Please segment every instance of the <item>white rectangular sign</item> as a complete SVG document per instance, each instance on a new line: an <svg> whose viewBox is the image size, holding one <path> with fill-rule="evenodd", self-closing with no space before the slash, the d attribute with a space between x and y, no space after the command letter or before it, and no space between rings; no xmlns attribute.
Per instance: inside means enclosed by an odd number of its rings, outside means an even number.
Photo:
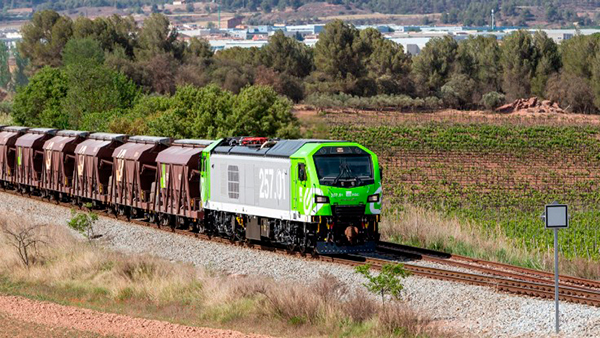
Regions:
<svg viewBox="0 0 600 338"><path fill-rule="evenodd" d="M546 228L568 228L568 206L559 204L549 204L551 205L546 205L545 210L545 214Z"/></svg>

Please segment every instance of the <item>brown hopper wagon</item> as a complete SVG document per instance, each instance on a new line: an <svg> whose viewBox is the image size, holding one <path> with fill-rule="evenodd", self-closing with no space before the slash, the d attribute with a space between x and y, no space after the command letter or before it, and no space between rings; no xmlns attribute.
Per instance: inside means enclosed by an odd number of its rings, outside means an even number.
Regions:
<svg viewBox="0 0 600 338"><path fill-rule="evenodd" d="M85 140L90 133L83 131L64 130L57 132L56 136L46 141L43 147L44 153L44 159L42 179L42 188L46 197L53 197L57 199L64 199L72 193L72 185L75 166L75 157L74 152L77 145Z"/></svg>
<svg viewBox="0 0 600 338"><path fill-rule="evenodd" d="M15 182L21 192L32 192L41 188L41 182L43 162L43 146L47 140L53 137L56 133L58 129L44 128L34 128L28 130L27 133L18 138L15 144L17 157L17 161L15 171Z"/></svg>
<svg viewBox="0 0 600 338"><path fill-rule="evenodd" d="M75 149L75 175L73 181L73 195L77 196L78 201L92 202L95 205L109 203L109 182L113 167L113 153L116 148L122 145L126 141L127 136L122 134L94 133L89 136L88 139L78 144Z"/></svg>
<svg viewBox="0 0 600 338"><path fill-rule="evenodd" d="M29 128L23 127L4 127L0 133L0 181L3 186L6 187L14 184L14 173L16 154L15 144L17 140Z"/></svg>
<svg viewBox="0 0 600 338"><path fill-rule="evenodd" d="M204 218L200 198L200 161L202 150L215 141L205 140L177 140L172 145L157 156L156 161L158 166L156 182L152 188L154 205L153 209L157 214L161 225L176 224L182 227L196 226L198 219Z"/></svg>
<svg viewBox="0 0 600 338"><path fill-rule="evenodd" d="M146 215L151 217L150 208L152 207L151 190L152 186L156 179L156 158L158 154L169 146L171 142L170 138L163 137L133 136L128 139L128 142L115 149L113 153L113 173L110 184L111 188L111 200L119 214L136 217L140 217Z"/></svg>

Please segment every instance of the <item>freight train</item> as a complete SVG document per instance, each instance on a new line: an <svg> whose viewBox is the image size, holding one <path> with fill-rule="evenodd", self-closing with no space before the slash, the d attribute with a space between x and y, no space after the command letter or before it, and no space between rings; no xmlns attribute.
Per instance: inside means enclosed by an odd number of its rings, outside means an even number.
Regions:
<svg viewBox="0 0 600 338"><path fill-rule="evenodd" d="M183 228L213 236L218 236L237 241L267 242L303 252L334 254L373 251L379 238L378 226L382 200L381 173L376 154L357 143L325 140L283 140L258 137L234 137L217 140L175 140L165 137L137 136L52 129L0 126L0 187L59 201L109 210L117 214L175 228Z"/></svg>

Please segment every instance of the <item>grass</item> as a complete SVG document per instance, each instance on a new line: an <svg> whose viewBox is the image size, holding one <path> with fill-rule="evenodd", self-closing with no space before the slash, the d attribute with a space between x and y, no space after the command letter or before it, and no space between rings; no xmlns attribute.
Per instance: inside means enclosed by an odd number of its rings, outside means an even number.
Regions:
<svg viewBox="0 0 600 338"><path fill-rule="evenodd" d="M374 337L435 337L444 335L430 320L414 313L401 303L384 309L375 299L361 292L353 292L333 276L324 276L316 282L307 284L283 283L260 277L230 276L214 271L196 268L188 264L170 262L149 256L131 256L107 250L99 245L92 245L74 240L62 226L43 226L36 235L44 238L48 245L38 247L33 264L25 268L14 251L0 235L0 293L21 296L108 312L167 321L187 325L232 329L248 333L258 333L291 337L305 336ZM24 225L10 223L8 214L0 222L15 227Z"/></svg>

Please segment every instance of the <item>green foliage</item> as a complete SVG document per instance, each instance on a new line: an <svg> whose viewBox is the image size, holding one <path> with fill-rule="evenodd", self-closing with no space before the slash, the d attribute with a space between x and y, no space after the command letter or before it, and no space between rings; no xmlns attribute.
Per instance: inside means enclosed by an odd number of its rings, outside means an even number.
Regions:
<svg viewBox="0 0 600 338"><path fill-rule="evenodd" d="M494 91L495 92L489 92L483 95L481 103L486 109L491 110L496 108L503 104L505 101L505 95Z"/></svg>
<svg viewBox="0 0 600 338"><path fill-rule="evenodd" d="M28 85L20 89L15 97L13 117L17 123L32 126L42 126L66 129L72 128L77 129L102 130L106 128L107 120L115 109L127 109L134 105L139 95L139 89L127 77L122 74L114 72L102 66L95 66L74 64L62 69L45 67L35 74Z"/></svg>
<svg viewBox="0 0 600 338"><path fill-rule="evenodd" d="M534 76L531 82L531 87L532 93L538 96L543 97L549 77L560 70L561 66L561 60L557 44L552 39L548 37L546 33L538 30L533 37L533 44L538 55L538 58Z"/></svg>
<svg viewBox="0 0 600 338"><path fill-rule="evenodd" d="M286 73L289 75L297 77L306 77L312 71L313 61L312 51L309 47L293 38L286 37L282 31L279 30L269 38L269 42L260 52L261 63L280 73Z"/></svg>
<svg viewBox="0 0 600 338"><path fill-rule="evenodd" d="M97 66L103 64L104 60L104 52L97 40L88 37L86 38L73 38L68 41L65 46L62 53L63 64L66 66L79 65L88 67L89 66Z"/></svg>
<svg viewBox="0 0 600 338"><path fill-rule="evenodd" d="M474 80L476 83L475 95L479 96L490 91L500 91L500 82L502 70L500 64L500 48L495 37L490 37L479 36L475 37L471 37L466 40L459 43L457 52L455 70L458 73L463 74Z"/></svg>
<svg viewBox="0 0 600 338"><path fill-rule="evenodd" d="M85 213L80 213L72 209L71 214L72 218L68 221L67 225L72 229L78 232L82 235L89 241L95 238L94 225L98 220L98 216L93 212Z"/></svg>
<svg viewBox="0 0 600 338"><path fill-rule="evenodd" d="M400 299L403 288L401 279L410 275L410 272L404 269L403 264L393 264L385 264L381 267L381 271L377 275L373 275L370 270L371 266L370 264L363 265L355 267L355 272L365 277L368 281L367 283L363 284L371 293L381 296L382 303L385 303L385 297L387 293L394 299Z"/></svg>
<svg viewBox="0 0 600 338"><path fill-rule="evenodd" d="M433 93L440 88L446 81L450 75L452 70L452 66L456 58L458 44L451 36L446 36L441 38L432 38L426 45L418 56L414 58L412 70L419 92L425 95Z"/></svg>
<svg viewBox="0 0 600 338"><path fill-rule="evenodd" d="M235 98L232 109L232 114L226 118L227 130L222 130L220 134L238 135L275 136L285 138L296 138L300 136L297 120L291 112L292 105L290 101L284 98L279 97L272 88L263 86L251 86L243 89Z"/></svg>
<svg viewBox="0 0 600 338"><path fill-rule="evenodd" d="M535 74L537 63L537 54L534 46L532 37L528 32L520 30L505 37L501 48L502 51L500 60L503 71L502 83L502 87L509 101L519 98L528 97L531 93L531 80Z"/></svg>
<svg viewBox="0 0 600 338"><path fill-rule="evenodd" d="M0 42L0 87L7 88L11 79L11 74L9 70L8 63L9 53L8 46L4 42Z"/></svg>
<svg viewBox="0 0 600 338"><path fill-rule="evenodd" d="M24 58L18 50L19 49L15 49L14 53L16 68L12 75L12 88L15 92L19 88L27 84L28 79L25 73L25 70L28 64L28 59Z"/></svg>
<svg viewBox="0 0 600 338"><path fill-rule="evenodd" d="M366 57L368 51L364 42L360 37L358 29L351 25L347 24L340 20L334 20L326 25L323 31L319 34L319 39L315 46L314 55L315 65L316 71L335 85L332 92L343 92L360 94L361 89L357 84L358 80L366 74L366 70L363 59Z"/></svg>
<svg viewBox="0 0 600 338"><path fill-rule="evenodd" d="M60 69L48 67L44 67L31 78L28 85L20 89L15 96L13 110L13 119L17 124L31 126L44 126L64 129L68 129L69 125L67 121L61 112L61 102L66 97L68 89L68 79L64 72Z"/></svg>
<svg viewBox="0 0 600 338"><path fill-rule="evenodd" d="M24 38L19 45L18 66L9 87L13 89L26 83L25 68L29 57L28 72L33 74L45 66L60 67L68 81L69 101L63 108L61 94L56 96L65 112L52 108L45 113L44 125L61 126L87 126L101 129L152 130L161 133L171 130L178 135L196 133L214 135L227 134L231 131L195 131L185 124L165 129L170 119L180 121L189 120L190 112L165 109L166 116L146 116L148 121L136 119L128 121L124 118L136 100L134 87L115 74L120 73L146 94L175 95L178 87L216 85L237 95L251 85L267 86L297 103L309 95L307 102L321 108L339 101L345 107L372 109L396 108L418 110L434 109L442 106L460 108L493 107L491 95L483 100L485 94L494 92L504 95L508 101L533 95L558 101L572 111L594 113L600 109L600 57L597 53L600 35L577 36L564 42L560 48L543 32L518 31L507 35L500 46L494 37L477 36L458 42L450 36L431 39L418 56L407 55L401 45L383 37L381 33L372 28L361 30L340 20L334 20L326 25L314 49L277 31L263 48L231 48L214 54L207 40L193 38L187 43L181 42L166 16L156 13L147 18L141 27L137 27L133 17L78 18L74 21L53 11L38 11L23 30ZM531 18L526 9L511 4L501 6L512 17ZM469 3L465 10L479 13L499 6L486 2L479 4ZM105 89L109 97L93 102L91 98ZM39 108L24 113L39 120L42 115ZM569 92L567 82L574 79L583 80L575 84L574 90ZM460 13L447 12L445 20L454 21ZM73 73L74 66L88 64L78 75ZM36 105L43 106L47 100L35 98ZM239 129L231 120L222 122ZM23 115L23 110L17 105L16 114ZM76 107L79 99L84 103L81 107ZM106 68L115 71L101 74ZM122 89L125 97L115 93ZM37 97L47 95L28 92ZM86 93L76 87L89 89ZM90 84L99 81L97 88ZM107 84L112 77L114 85ZM281 6L269 3L272 8Z"/></svg>
<svg viewBox="0 0 600 338"><path fill-rule="evenodd" d="M277 95L273 88L262 86L252 86L244 88L237 96L214 85L198 88L190 86L180 87L172 97L145 97L135 106L126 113L113 119L109 126L109 131L133 134L143 133L161 136L169 136L177 138L218 138L228 136L251 135L276 137L299 137L298 122L291 112L291 101Z"/></svg>
<svg viewBox="0 0 600 338"><path fill-rule="evenodd" d="M154 13L144 20L143 27L137 39L138 44L134 51L138 60L149 60L158 55L165 53L170 54L180 60L184 48L182 43L177 40L177 32L175 28L170 28L170 24L168 18L163 15Z"/></svg>
<svg viewBox="0 0 600 338"><path fill-rule="evenodd" d="M19 52L26 58L30 59L32 67L37 70L45 66L50 66L55 67L61 65L62 61L61 53L63 48L72 35L72 22L70 18L60 15L56 12L49 10L35 12L31 21L23 26L21 30L22 36L22 41L18 43Z"/></svg>

